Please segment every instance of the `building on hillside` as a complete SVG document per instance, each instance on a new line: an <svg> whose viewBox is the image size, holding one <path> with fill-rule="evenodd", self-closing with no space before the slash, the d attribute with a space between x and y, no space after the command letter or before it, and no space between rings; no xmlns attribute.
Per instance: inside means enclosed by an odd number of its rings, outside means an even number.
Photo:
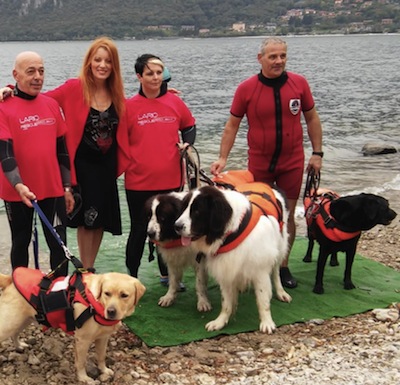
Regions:
<svg viewBox="0 0 400 385"><path fill-rule="evenodd" d="M181 30L184 31L195 31L195 25L181 25Z"/></svg>
<svg viewBox="0 0 400 385"><path fill-rule="evenodd" d="M239 23L234 23L232 26L232 30L238 32L245 32L246 30L246 28L245 23L241 22L237 22Z"/></svg>
<svg viewBox="0 0 400 385"><path fill-rule="evenodd" d="M205 28L201 28L200 30L199 28L199 33L200 35L204 35L210 33L210 29Z"/></svg>

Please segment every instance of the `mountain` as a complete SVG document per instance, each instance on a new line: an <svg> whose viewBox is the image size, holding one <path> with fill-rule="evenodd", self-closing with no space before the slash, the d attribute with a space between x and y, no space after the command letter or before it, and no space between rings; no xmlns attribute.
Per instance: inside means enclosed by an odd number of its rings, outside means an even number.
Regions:
<svg viewBox="0 0 400 385"><path fill-rule="evenodd" d="M116 39L185 36L219 36L253 34L323 33L338 32L346 33L361 32L398 32L400 28L400 0L250 0L22 0L0 0L0 40L58 40L91 39L100 35L107 35Z"/></svg>

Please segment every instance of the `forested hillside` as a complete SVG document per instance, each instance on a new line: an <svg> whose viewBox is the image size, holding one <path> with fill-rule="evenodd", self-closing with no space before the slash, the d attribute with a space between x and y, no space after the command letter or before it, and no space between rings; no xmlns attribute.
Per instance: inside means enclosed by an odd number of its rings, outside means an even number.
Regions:
<svg viewBox="0 0 400 385"><path fill-rule="evenodd" d="M301 1L283 0L0 0L0 40L53 40L90 39L99 35L107 35L121 39L182 36L222 36L226 35L271 33L278 34L296 33L347 32L397 32L400 27L400 0L305 0ZM234 23L240 24L235 28Z"/></svg>

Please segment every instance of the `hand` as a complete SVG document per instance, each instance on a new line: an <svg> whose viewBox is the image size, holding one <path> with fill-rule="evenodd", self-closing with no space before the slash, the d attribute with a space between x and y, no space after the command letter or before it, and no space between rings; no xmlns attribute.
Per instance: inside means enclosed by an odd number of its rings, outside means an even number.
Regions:
<svg viewBox="0 0 400 385"><path fill-rule="evenodd" d="M319 173L322 167L322 157L318 155L312 155L309 160L309 162L306 169L308 173L312 168L316 174Z"/></svg>
<svg viewBox="0 0 400 385"><path fill-rule="evenodd" d="M180 152L182 153L186 148L190 146L189 143L179 143L181 142L177 143L177 145L179 149Z"/></svg>
<svg viewBox="0 0 400 385"><path fill-rule="evenodd" d="M65 191L64 195L66 207L66 213L69 214L73 211L75 203L75 200L72 191Z"/></svg>
<svg viewBox="0 0 400 385"><path fill-rule="evenodd" d="M16 191L17 191L20 196L23 203L32 208L33 207L31 202L32 200L36 200L36 195L32 192L29 190L28 186L27 186L22 183L17 183L15 186Z"/></svg>
<svg viewBox="0 0 400 385"><path fill-rule="evenodd" d="M211 165L210 170L213 175L216 176L221 173L224 169L226 165L226 160L224 160L220 158L221 159L219 159Z"/></svg>
<svg viewBox="0 0 400 385"><path fill-rule="evenodd" d="M168 88L168 92L172 93L173 94L179 94L182 92L174 88Z"/></svg>
<svg viewBox="0 0 400 385"><path fill-rule="evenodd" d="M3 102L6 98L10 96L12 97L14 96L13 89L9 87L2 87L4 88L0 88L0 101Z"/></svg>

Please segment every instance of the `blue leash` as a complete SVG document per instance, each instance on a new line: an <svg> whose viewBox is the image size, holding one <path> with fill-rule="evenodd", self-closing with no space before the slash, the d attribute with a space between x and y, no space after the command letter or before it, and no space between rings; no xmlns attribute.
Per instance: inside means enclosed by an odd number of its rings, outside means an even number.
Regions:
<svg viewBox="0 0 400 385"><path fill-rule="evenodd" d="M39 263L39 243L37 227L37 218L36 211L34 215L34 219L33 234L32 232L33 238L32 243L33 247L33 251L34 259L35 269L39 269L40 268Z"/></svg>
<svg viewBox="0 0 400 385"><path fill-rule="evenodd" d="M39 215L42 220L48 228L52 233L63 250L66 257L70 262L72 262L77 269L82 269L83 265L81 261L72 255L72 254L66 246L62 240L60 236L55 229L50 223L49 221L35 200L32 200L31 202L33 206ZM36 261L35 259L35 263L36 265Z"/></svg>

